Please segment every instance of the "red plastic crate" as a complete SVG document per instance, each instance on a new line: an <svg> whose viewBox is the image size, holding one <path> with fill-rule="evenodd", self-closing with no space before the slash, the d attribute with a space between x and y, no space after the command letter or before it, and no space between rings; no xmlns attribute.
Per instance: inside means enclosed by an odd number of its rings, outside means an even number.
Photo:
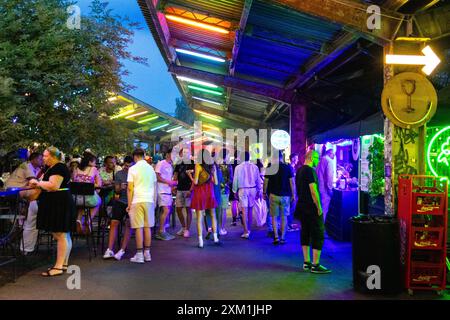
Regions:
<svg viewBox="0 0 450 320"><path fill-rule="evenodd" d="M442 227L435 228L425 227L412 227L412 236L411 240L413 249L427 249L442 250L443 246L443 235L444 237L443 231L444 231Z"/></svg>
<svg viewBox="0 0 450 320"><path fill-rule="evenodd" d="M411 271L410 284L411 286L424 285L436 285L438 286L442 284L443 280L444 269L442 264L420 263L411 263Z"/></svg>
<svg viewBox="0 0 450 320"><path fill-rule="evenodd" d="M443 215L445 207L445 194L441 193L437 193L429 194L420 192L420 193L413 192L412 203L412 214L420 214L439 215Z"/></svg>

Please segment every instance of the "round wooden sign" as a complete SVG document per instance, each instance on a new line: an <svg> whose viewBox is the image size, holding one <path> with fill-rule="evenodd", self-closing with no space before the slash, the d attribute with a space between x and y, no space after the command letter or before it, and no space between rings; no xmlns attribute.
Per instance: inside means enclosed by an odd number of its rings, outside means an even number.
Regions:
<svg viewBox="0 0 450 320"><path fill-rule="evenodd" d="M421 74L409 72L404 72L393 77L386 85L382 94L382 106L384 114L397 126L408 129L415 128L422 126L430 120L435 114L437 106L437 94L435 89L429 80Z"/></svg>

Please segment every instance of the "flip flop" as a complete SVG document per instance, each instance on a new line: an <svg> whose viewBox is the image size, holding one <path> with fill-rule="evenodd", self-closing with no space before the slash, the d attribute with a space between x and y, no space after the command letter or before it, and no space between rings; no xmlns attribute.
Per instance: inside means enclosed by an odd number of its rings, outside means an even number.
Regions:
<svg viewBox="0 0 450 320"><path fill-rule="evenodd" d="M45 272L40 275L44 277L49 277L60 276L64 274L64 270L62 269L56 268L52 267L54 268L50 268ZM61 273L51 274L50 271L52 270L56 270L61 271Z"/></svg>

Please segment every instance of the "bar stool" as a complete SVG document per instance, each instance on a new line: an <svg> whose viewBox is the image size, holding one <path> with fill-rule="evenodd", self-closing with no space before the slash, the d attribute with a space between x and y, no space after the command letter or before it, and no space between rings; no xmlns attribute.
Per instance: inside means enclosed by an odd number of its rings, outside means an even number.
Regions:
<svg viewBox="0 0 450 320"><path fill-rule="evenodd" d="M108 227L110 223L110 217L108 214L108 208L109 202L108 204L106 200L111 192L114 190L112 187L102 188L101 187L100 196L102 200L102 204L98 216L98 220L96 242L98 246L101 239L101 252L104 252L105 248L105 238L108 232L109 236L109 231Z"/></svg>
<svg viewBox="0 0 450 320"><path fill-rule="evenodd" d="M21 230L19 220L24 218L20 216L20 198L18 192L10 192L6 191L4 192L0 192L0 246L1 250L0 257L0 267L10 264L13 264L13 280L15 283L17 268L17 250L20 246L21 236L20 238ZM19 244L16 249L15 243Z"/></svg>
<svg viewBox="0 0 450 320"><path fill-rule="evenodd" d="M83 221L88 221L89 226L91 231L89 234L85 234L86 239L86 243L89 251L89 261L93 260L92 259L91 251L93 251L96 258L97 254L96 249L94 238L94 234L92 221L90 213L90 207L86 207L86 196L91 196L95 194L95 187L93 183L71 182L70 185L70 190L76 204L78 196L81 196L83 200L83 205L77 205L77 209L82 209L82 216L85 220Z"/></svg>

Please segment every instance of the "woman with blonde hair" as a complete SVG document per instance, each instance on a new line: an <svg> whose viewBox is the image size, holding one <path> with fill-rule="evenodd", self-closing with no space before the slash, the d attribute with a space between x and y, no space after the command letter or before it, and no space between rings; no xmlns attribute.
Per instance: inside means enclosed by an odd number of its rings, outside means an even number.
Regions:
<svg viewBox="0 0 450 320"><path fill-rule="evenodd" d="M38 202L37 228L52 233L53 237L57 242L57 257L54 265L41 275L43 276L50 277L62 275L67 268L72 245L70 234L75 228L76 213L72 197L69 190L70 172L66 165L61 162L62 158L62 154L56 147L48 147L43 154L43 161L47 168L41 181L34 179L30 180L30 186L41 189Z"/></svg>

